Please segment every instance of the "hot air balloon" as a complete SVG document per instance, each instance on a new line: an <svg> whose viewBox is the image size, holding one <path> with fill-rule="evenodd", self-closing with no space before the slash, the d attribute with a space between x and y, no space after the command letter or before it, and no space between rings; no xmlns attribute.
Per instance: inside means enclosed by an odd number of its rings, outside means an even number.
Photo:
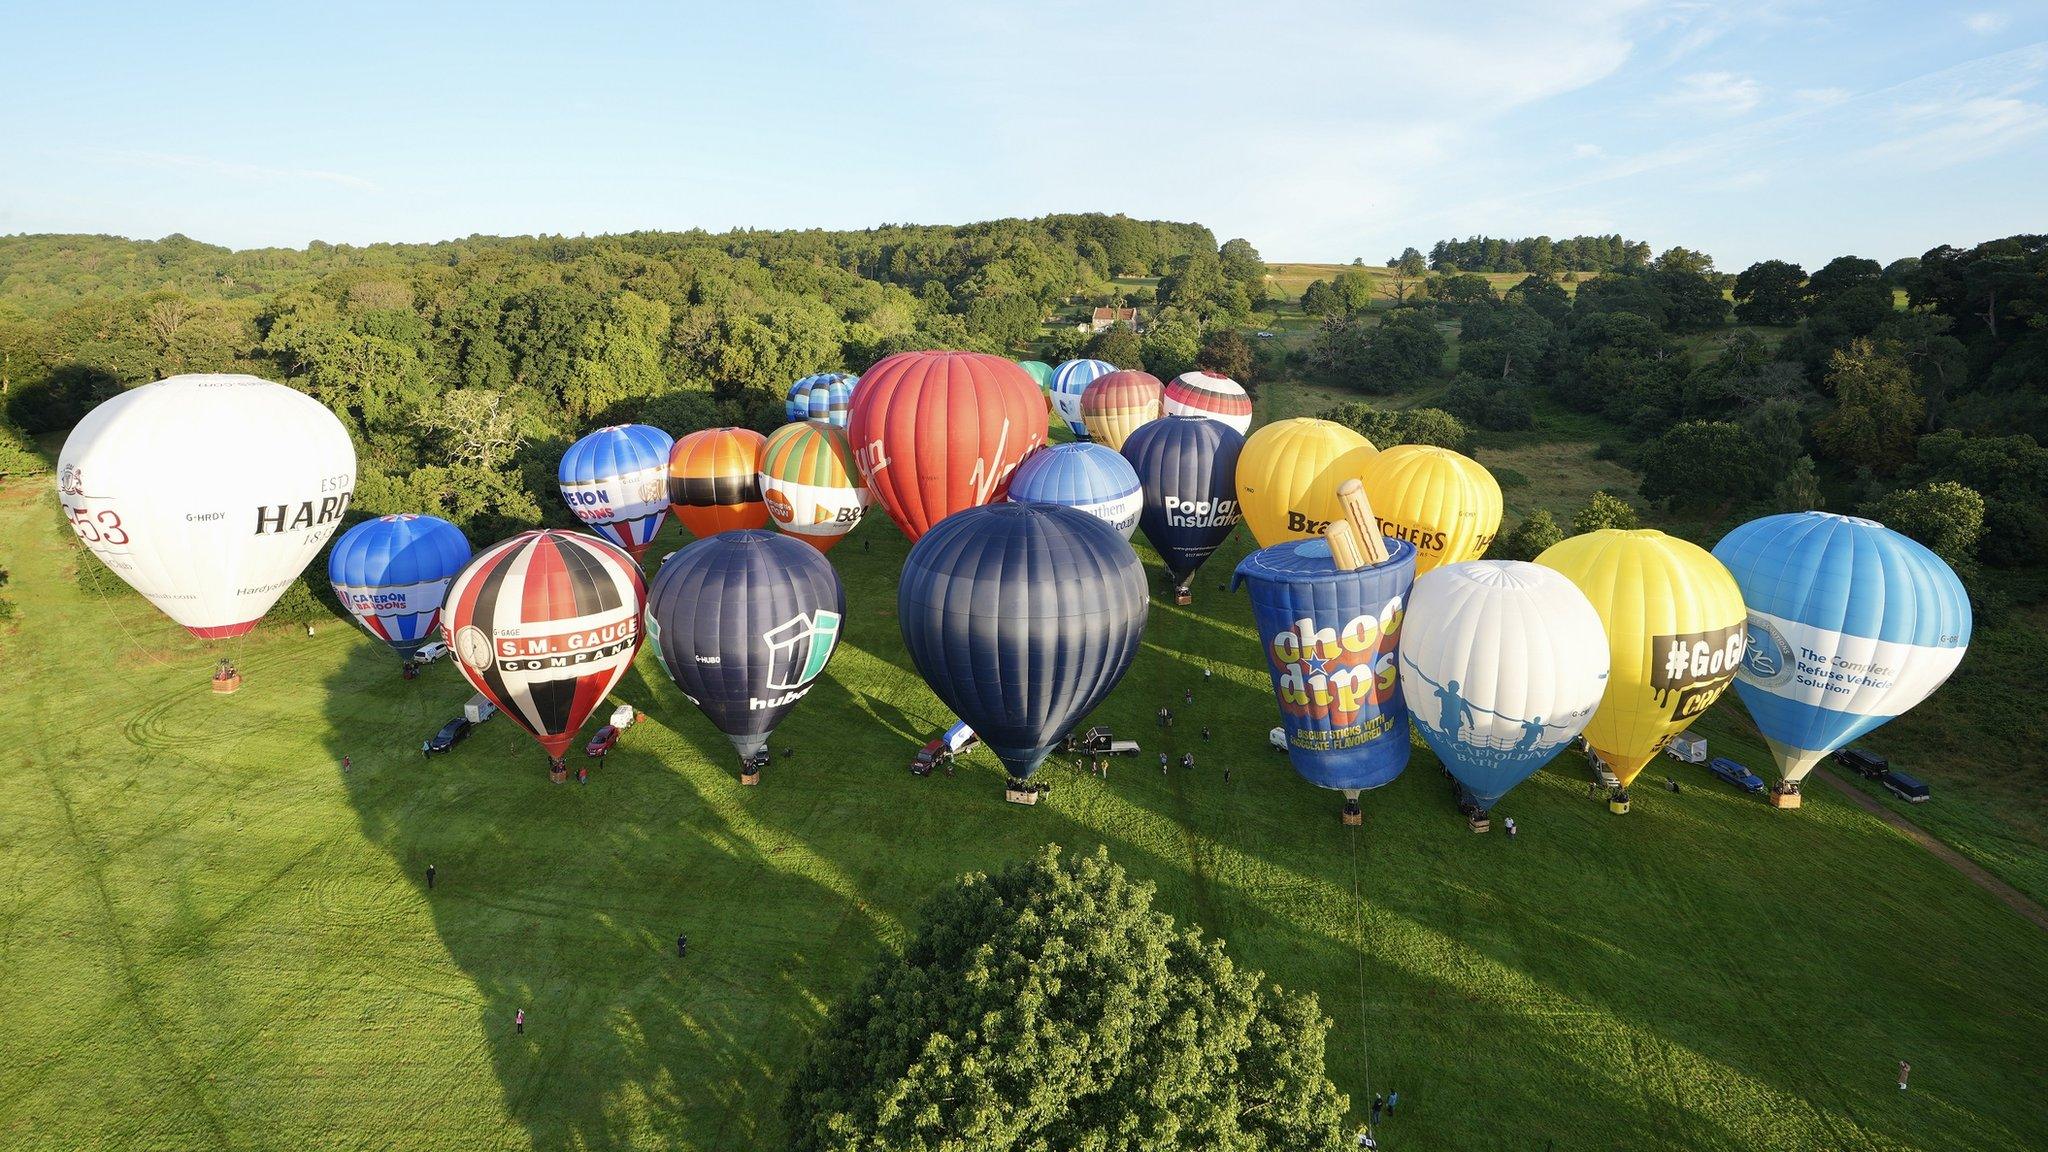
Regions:
<svg viewBox="0 0 2048 1152"><path fill-rule="evenodd" d="M785 413L788 421L821 420L842 428L847 424L852 395L859 382L858 377L842 372L827 372L804 377L792 384L786 400Z"/></svg>
<svg viewBox="0 0 2048 1152"><path fill-rule="evenodd" d="M1094 380L1117 370L1114 365L1096 359L1076 359L1063 362L1055 369L1047 387L1053 413L1064 422L1074 436L1084 439L1088 438L1088 431L1082 417L1080 405L1083 393Z"/></svg>
<svg viewBox="0 0 2048 1152"><path fill-rule="evenodd" d="M1039 386L1042 391L1048 391L1052 380L1053 368L1045 362L1034 360L1019 361L1019 366L1025 370Z"/></svg>
<svg viewBox="0 0 2048 1152"><path fill-rule="evenodd" d="M1359 793L1392 782L1409 760L1408 710L1399 690L1396 650L1405 630L1404 612L1414 575L1415 549L1407 542L1388 540L1386 562L1352 570L1338 569L1326 540L1289 540L1253 553L1238 564L1232 585L1249 584L1255 625L1281 712L1290 761L1298 774L1317 786L1345 792L1347 817L1356 814Z"/></svg>
<svg viewBox="0 0 2048 1152"><path fill-rule="evenodd" d="M1617 813L1628 809L1627 787L1670 738L1704 713L1731 681L1742 658L1745 613L1741 593L1726 569L1702 548L1654 530L1604 529L1563 540L1542 553L1535 562L1561 572L1586 595L1603 622L1609 647L1610 677L1600 706L1583 734L1588 746L1621 782L1609 805Z"/></svg>
<svg viewBox="0 0 2048 1152"><path fill-rule="evenodd" d="M648 634L662 665L679 689L729 738L744 763L757 769L773 729L810 690L836 648L844 614L844 593L836 572L819 551L772 532L742 529L698 540L668 557L655 576L647 600Z"/></svg>
<svg viewBox="0 0 2048 1152"><path fill-rule="evenodd" d="M1423 737L1451 775L1467 789L1482 813L1567 746L1592 718L1607 685L1609 657L1600 617L1584 594L1560 572L1527 562L1480 562L1450 563L1415 579L1399 649L1401 691Z"/></svg>
<svg viewBox="0 0 2048 1152"><path fill-rule="evenodd" d="M1819 512L1767 516L1733 529L1712 551L1739 586L1747 613L1745 650L1733 683L1780 766L1782 781L1772 800L1781 807L1797 806L1799 783L1819 760L1924 700L1955 671L1968 645L1973 615L1963 586L1951 567L1922 545L1874 521Z"/></svg>
<svg viewBox="0 0 2048 1152"><path fill-rule="evenodd" d="M1004 503L964 511L942 521L912 547L899 583L899 625L914 665L942 702L994 749L1013 779L1026 779L1068 730L1097 706L1127 671L1138 647L1149 604L1142 567L1129 544L1105 522L1078 510L1053 505Z"/></svg>
<svg viewBox="0 0 2048 1152"><path fill-rule="evenodd" d="M1236 487L1243 516L1262 547L1320 535L1341 512L1335 491L1344 480L1357 477L1376 450L1364 436L1332 421L1310 418L1295 418L1266 424L1246 440L1237 468Z"/></svg>
<svg viewBox="0 0 2048 1152"><path fill-rule="evenodd" d="M785 425L767 438L758 483L770 517L778 527L824 553L861 522L871 497L858 469L844 431L821 420Z"/></svg>
<svg viewBox="0 0 2048 1152"><path fill-rule="evenodd" d="M535 737L548 752L555 779L565 775L563 758L581 726L627 671L640 645L644 582L638 565L621 549L605 540L575 533L545 530L526 532L484 550L453 579L444 611L441 633L469 682L504 714Z"/></svg>
<svg viewBox="0 0 2048 1152"><path fill-rule="evenodd" d="M1225 423L1242 436L1248 434L1252 420L1252 403L1242 386L1227 376L1204 370L1196 370L1181 374L1165 387L1163 397L1163 414L1205 417Z"/></svg>
<svg viewBox="0 0 2048 1152"><path fill-rule="evenodd" d="M1234 483L1243 440L1227 423L1200 417L1171 415L1139 427L1123 445L1123 455L1131 464L1142 485L1143 503L1138 525L1162 558L1183 604L1191 596L1188 579L1228 537L1241 517Z"/></svg>
<svg viewBox="0 0 2048 1152"><path fill-rule="evenodd" d="M1429 445L1401 445L1383 449L1366 462L1360 477L1384 535L1416 544L1418 576L1441 565L1482 558L1497 533L1503 509L1500 488L1488 470L1460 453Z"/></svg>
<svg viewBox="0 0 2048 1152"><path fill-rule="evenodd" d="M852 410L848 437L873 496L913 542L948 514L1002 499L1011 474L1027 453L1044 443L1046 432L1045 398L1015 362L991 355L964 352L924 351L900 353L881 360L864 377Z"/></svg>
<svg viewBox="0 0 2048 1152"><path fill-rule="evenodd" d="M677 440L668 461L668 499L679 522L699 539L725 531L766 527L770 516L760 494L758 479L766 438L748 429L729 427L697 431Z"/></svg>
<svg viewBox="0 0 2048 1152"><path fill-rule="evenodd" d="M1044 447L1030 454L1012 475L1008 495L1009 501L1054 504L1074 507L1108 523L1128 540L1137 524L1144 498L1137 473L1123 456L1101 444L1073 443Z"/></svg>
<svg viewBox="0 0 2048 1152"><path fill-rule="evenodd" d="M355 484L356 458L346 430L329 410L301 392L251 375L179 375L126 391L98 405L72 430L60 454L57 483L63 509L77 536L93 554L179 625L201 638L234 637L250 631L325 544L344 518Z"/></svg>
<svg viewBox="0 0 2048 1152"><path fill-rule="evenodd" d="M360 523L341 536L329 553L328 575L336 597L349 614L372 635L387 643L402 659L410 661L419 648L437 637L443 604L452 579L471 559L471 547L461 531L448 521L433 516L408 513L381 517Z"/></svg>
<svg viewBox="0 0 2048 1152"><path fill-rule="evenodd" d="M629 424L597 429L578 440L567 450L557 470L562 495L572 512L588 527L638 558L659 531L668 513L667 468L675 440L667 433L649 425Z"/></svg>
<svg viewBox="0 0 2048 1152"><path fill-rule="evenodd" d="M1106 445L1113 450L1120 450L1125 439L1140 426L1161 417L1163 387L1155 376L1139 371L1119 371L1101 376L1089 384L1081 399L1082 417L1091 439Z"/></svg>

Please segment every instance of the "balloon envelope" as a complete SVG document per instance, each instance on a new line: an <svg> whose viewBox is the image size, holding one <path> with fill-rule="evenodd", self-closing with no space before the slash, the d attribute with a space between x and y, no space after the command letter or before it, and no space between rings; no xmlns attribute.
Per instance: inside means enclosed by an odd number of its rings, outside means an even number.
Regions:
<svg viewBox="0 0 2048 1152"><path fill-rule="evenodd" d="M1073 443L1044 447L1029 455L1011 478L1008 495L1009 501L1054 504L1076 508L1108 523L1128 539L1136 527L1143 498L1138 475L1123 456L1099 443Z"/></svg>
<svg viewBox="0 0 2048 1152"><path fill-rule="evenodd" d="M1123 453L1136 472L1144 492L1139 524L1177 584L1183 583L1222 545L1241 518L1235 487L1236 473L1243 440L1228 424L1215 420L1190 416L1168 416L1138 428L1124 444Z"/></svg>
<svg viewBox="0 0 2048 1152"><path fill-rule="evenodd" d="M1742 656L1745 613L1740 592L1727 570L1702 548L1653 530L1604 529L1564 540L1541 553L1535 563L1560 571L1585 594L1602 620L1609 648L1610 674L1601 704L1583 733L1588 744L1626 787L1670 738L1704 713L1730 683Z"/></svg>
<svg viewBox="0 0 2048 1152"><path fill-rule="evenodd" d="M725 531L766 527L770 516L761 495L758 480L766 437L749 429L728 427L700 430L676 441L668 463L668 497L677 520L699 539Z"/></svg>
<svg viewBox="0 0 2048 1152"><path fill-rule="evenodd" d="M1143 569L1130 545L1110 526L1086 513L1055 505L1005 503L966 510L939 523L909 552L899 585L898 614L904 640L916 668L941 701L987 742L1015 778L1027 778L1066 732L1096 707L1127 671L1139 645L1149 605Z"/></svg>
<svg viewBox="0 0 2048 1152"><path fill-rule="evenodd" d="M101 561L170 618L201 638L233 637L249 632L327 542L348 509L357 471L354 448L340 421L316 400L291 388L248 375L183 375L130 389L97 405L69 434L60 455L57 483L63 510L77 536Z"/></svg>
<svg viewBox="0 0 2048 1152"><path fill-rule="evenodd" d="M1503 510L1499 486L1488 470L1460 453L1429 445L1400 445L1381 450L1364 463L1361 479L1382 534L1416 544L1418 576L1442 564L1481 559L1496 535Z"/></svg>
<svg viewBox="0 0 2048 1152"><path fill-rule="evenodd" d="M1088 385L1081 399L1082 418L1091 438L1117 451L1136 428L1161 416L1163 387L1155 376L1139 371L1118 371L1100 377Z"/></svg>
<svg viewBox="0 0 2048 1152"><path fill-rule="evenodd" d="M822 420L785 425L767 438L758 483L770 517L779 528L825 553L860 523L871 497L860 473L844 431Z"/></svg>
<svg viewBox="0 0 2048 1152"><path fill-rule="evenodd" d="M1116 367L1105 361L1090 359L1076 359L1063 362L1055 369L1047 387L1053 414L1064 422L1072 434L1083 439L1088 438L1088 431L1081 414L1081 399L1088 385L1098 378L1116 371Z"/></svg>
<svg viewBox="0 0 2048 1152"><path fill-rule="evenodd" d="M1486 808L1549 761L1586 727L1601 701L1608 676L1609 656L1600 617L1582 592L1558 571L1527 562L1475 562L1447 564L1415 580L1399 649L1401 690L1422 735L1447 770Z"/></svg>
<svg viewBox="0 0 2048 1152"><path fill-rule="evenodd" d="M668 513L667 468L674 441L668 433L648 425L628 424L597 429L578 440L567 450L557 470L562 496L574 514L589 528L638 557L660 529Z"/></svg>
<svg viewBox="0 0 2048 1152"><path fill-rule="evenodd" d="M439 517L409 513L385 516L358 524L339 539L329 553L328 576L338 601L360 625L407 660L438 634L440 615L451 580L471 559L471 546L458 528Z"/></svg>
<svg viewBox="0 0 2048 1152"><path fill-rule="evenodd" d="M1331 521L1341 515L1336 490L1344 480L1357 477L1376 450L1367 438L1330 420L1295 418L1266 424L1248 438L1238 461L1236 487L1243 516L1260 545L1269 547L1287 540L1320 536Z"/></svg>
<svg viewBox="0 0 2048 1152"><path fill-rule="evenodd" d="M792 385L786 399L785 416L790 421L821 420L844 429L849 418L851 397L859 381L858 377L842 372L827 372L804 377Z"/></svg>
<svg viewBox="0 0 2048 1152"><path fill-rule="evenodd" d="M1053 372L1052 366L1044 362L1033 360L1025 360L1018 363L1042 390L1049 390Z"/></svg>
<svg viewBox="0 0 2048 1152"><path fill-rule="evenodd" d="M548 530L523 533L480 552L453 580L444 611L443 636L468 681L517 725L531 733L557 762L565 755L584 721L626 673L640 645L644 583L639 567L623 550L601 539L576 533Z"/></svg>
<svg viewBox="0 0 2048 1152"><path fill-rule="evenodd" d="M647 598L648 634L662 665L676 685L729 739L744 760L762 752L772 731L813 686L837 647L844 614L844 593L836 572L819 552L788 537L761 530L739 530L696 541L668 557L655 576Z"/></svg>
<svg viewBox="0 0 2048 1152"><path fill-rule="evenodd" d="M1165 387L1163 397L1163 414L1204 417L1224 423L1242 436L1249 432L1253 414L1252 403L1242 386L1227 376L1202 369L1181 374Z"/></svg>
<svg viewBox="0 0 2048 1152"><path fill-rule="evenodd" d="M1044 443L1046 432L1045 398L1016 362L977 352L904 352L885 358L868 371L855 397L848 434L860 468L874 496L913 542L952 513L1002 499L1011 474L1028 453Z"/></svg>
<svg viewBox="0 0 2048 1152"><path fill-rule="evenodd" d="M1765 517L1733 529L1713 550L1739 586L1747 612L1745 653L1734 686L1765 737L1788 783L1797 783L1821 759L1925 699L1953 673L1969 645L1972 611L1961 581L1943 560L1919 543L1876 522L1818 511Z"/></svg>
<svg viewBox="0 0 2048 1152"><path fill-rule="evenodd" d="M1232 585L1249 584L1255 625L1281 712L1290 761L1299 774L1317 786L1351 792L1383 786L1399 775L1409 760L1408 710L1399 690L1396 650L1404 629L1405 604L1414 578L1415 548L1404 542L1388 541L1388 561L1351 571L1337 569L1325 540L1284 541L1247 556L1236 569Z"/></svg>

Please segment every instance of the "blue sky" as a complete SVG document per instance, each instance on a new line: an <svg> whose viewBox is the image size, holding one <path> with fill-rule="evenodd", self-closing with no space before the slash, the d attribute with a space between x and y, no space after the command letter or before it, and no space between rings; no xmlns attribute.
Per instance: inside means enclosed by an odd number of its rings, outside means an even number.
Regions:
<svg viewBox="0 0 2048 1152"><path fill-rule="evenodd" d="M154 237L175 231L230 246L441 239L476 233L592 233L640 228L847 227L1093 210L1206 222L1221 238L1246 235L1271 259L1374 261L1447 235L1607 232L1706 249L1723 269L1778 255L1815 265L1845 251L1884 259L2048 226L2048 3L1447 3L909 3L517 6L227 5L34 5L11 0L0 25L0 232L83 231Z"/></svg>

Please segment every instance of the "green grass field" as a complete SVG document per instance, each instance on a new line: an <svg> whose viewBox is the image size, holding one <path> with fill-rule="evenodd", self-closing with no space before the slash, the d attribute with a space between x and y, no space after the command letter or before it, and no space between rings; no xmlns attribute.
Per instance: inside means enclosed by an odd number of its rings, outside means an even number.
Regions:
<svg viewBox="0 0 2048 1152"><path fill-rule="evenodd" d="M1333 1078L1361 1106L1375 1089L1403 1094L1381 1146L1408 1149L2025 1149L2046 1146L2048 937L1924 851L1822 787L1800 812L1778 812L1673 762L1683 795L1643 787L1626 818L1587 800L1582 762L1569 754L1502 802L1524 834L1471 836L1427 753L1367 802L1364 829L1340 827L1335 795L1306 786L1263 741L1276 716L1243 599L1216 590L1250 542L1242 529L1202 574L1192 609L1155 601L1141 661L1097 716L1146 745L1105 782L1050 764L1051 795L1035 810L1004 805L994 759L976 752L957 777L912 778L908 756L950 719L910 670L896 631L893 579L908 546L880 515L832 554L848 585L849 631L825 678L775 738L797 750L753 789L738 786L728 745L644 656L616 695L647 713L585 786L548 784L538 746L501 718L449 755L424 761L417 747L469 694L446 662L405 683L386 651L339 620L227 644L249 682L231 698L207 690L215 649L187 639L134 596L80 591L53 494L43 482L0 487L0 532L18 615L2 638L14 684L0 718L14 785L0 799L0 1148L778 1148L780 1089L827 1006L908 935L921 900L965 870L992 868L1047 842L1109 851L1159 888L1161 908L1227 939L1235 957L1322 999ZM1604 475L1529 444L1482 453L1532 478L1509 501L1555 502L1566 515ZM1768 761L1732 701L1702 724L1717 749L1761 768ZM1965 676L1925 712L1925 739L1982 711L1957 695ZM2028 747L1986 723L2000 749L1950 740L1951 756L2020 757ZM1201 767L1161 777L1153 752L1198 749ZM1171 701L1184 721L1163 743L1150 714ZM1914 1062L1913 1092L1892 1086L1897 1059ZM2006 849L2040 869L2039 847L2014 838ZM690 959L674 959L677 930L692 936Z"/></svg>

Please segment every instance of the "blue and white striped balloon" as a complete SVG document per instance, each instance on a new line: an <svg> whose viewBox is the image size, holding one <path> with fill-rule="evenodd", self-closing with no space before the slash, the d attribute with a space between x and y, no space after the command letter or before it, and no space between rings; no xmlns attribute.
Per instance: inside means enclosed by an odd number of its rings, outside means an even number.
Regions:
<svg viewBox="0 0 2048 1152"><path fill-rule="evenodd" d="M1133 466L1118 452L1096 443L1071 443L1041 448L1027 456L1011 477L1007 498L1012 502L1056 504L1074 508L1099 518L1130 539L1144 504L1141 483Z"/></svg>
<svg viewBox="0 0 2048 1152"><path fill-rule="evenodd" d="M329 580L339 601L355 620L406 659L434 637L450 580L471 560L471 546L461 531L449 522L434 516L408 513L381 517L355 525L336 542L329 554Z"/></svg>
<svg viewBox="0 0 2048 1152"><path fill-rule="evenodd" d="M1972 614L1963 585L1951 568L1928 548L1874 521L1819 512L1767 516L1733 529L1712 551L1735 578L1747 609L1746 654L1733 684L1771 749L1791 790L1819 760L1918 704L1940 686L1958 666L1970 638Z"/></svg>
<svg viewBox="0 0 2048 1152"><path fill-rule="evenodd" d="M788 421L821 420L842 428L847 427L852 393L859 381L857 376L839 372L827 372L804 377L792 384L786 399L785 410Z"/></svg>
<svg viewBox="0 0 2048 1152"><path fill-rule="evenodd" d="M661 528L669 510L667 468L674 441L668 433L648 425L630 424L601 428L576 441L565 454L557 472L564 501L583 524L637 558Z"/></svg>
<svg viewBox="0 0 2048 1152"><path fill-rule="evenodd" d="M1055 368L1048 385L1049 395L1054 413L1076 437L1086 441L1090 436L1082 419L1081 398L1088 385L1098 378L1117 370L1115 366L1104 361L1093 359L1076 359L1063 362Z"/></svg>

